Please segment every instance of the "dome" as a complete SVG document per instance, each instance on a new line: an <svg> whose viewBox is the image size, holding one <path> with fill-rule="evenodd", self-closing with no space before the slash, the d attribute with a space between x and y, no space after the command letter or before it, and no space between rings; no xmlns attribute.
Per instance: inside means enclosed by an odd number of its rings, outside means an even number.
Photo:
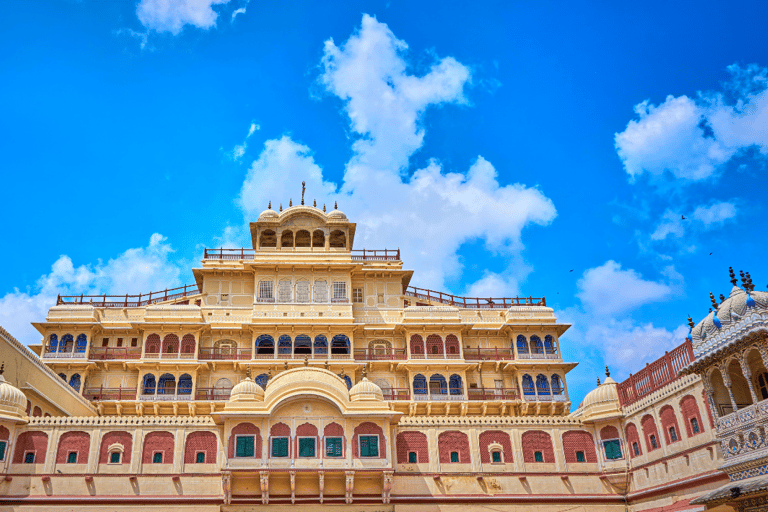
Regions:
<svg viewBox="0 0 768 512"><path fill-rule="evenodd" d="M327 215L329 219L340 220L346 221L347 219L346 215L341 211L337 209L334 209Z"/></svg>
<svg viewBox="0 0 768 512"><path fill-rule="evenodd" d="M271 209L272 208L267 208L269 209L265 210L260 214L259 219L277 218L279 217L278 213Z"/></svg>
<svg viewBox="0 0 768 512"><path fill-rule="evenodd" d="M231 391L229 401L233 401L264 400L264 391L259 384L253 381L250 377L246 377L245 379L234 386Z"/></svg>
<svg viewBox="0 0 768 512"><path fill-rule="evenodd" d="M368 378L364 377L349 390L350 401L360 401L383 400L383 393L380 387L367 379Z"/></svg>
<svg viewBox="0 0 768 512"><path fill-rule="evenodd" d="M734 285L728 297L720 303L716 311L711 312L692 329L692 334L695 339L706 340L708 336L715 334L721 328L726 327L741 320L746 315L749 313L748 309L758 307L764 309L768 308L768 293L757 291L746 292L745 290Z"/></svg>
<svg viewBox="0 0 768 512"><path fill-rule="evenodd" d="M586 420L603 419L618 416L622 414L617 387L618 385L609 375L598 387L587 394L578 409L574 414Z"/></svg>
<svg viewBox="0 0 768 512"><path fill-rule="evenodd" d="M16 418L20 418L26 415L26 409L27 399L23 392L6 381L2 374L0 374L0 419L11 417Z"/></svg>

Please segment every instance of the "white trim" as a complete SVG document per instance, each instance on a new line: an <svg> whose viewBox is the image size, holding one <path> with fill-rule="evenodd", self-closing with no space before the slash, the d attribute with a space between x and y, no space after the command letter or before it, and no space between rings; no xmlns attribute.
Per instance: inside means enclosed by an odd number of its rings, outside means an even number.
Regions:
<svg viewBox="0 0 768 512"><path fill-rule="evenodd" d="M358 458L373 459L377 459L382 458L381 453L381 448L379 440L380 434L358 434ZM377 437L377 456L363 456L361 448L361 438L365 436L366 437Z"/></svg>
<svg viewBox="0 0 768 512"><path fill-rule="evenodd" d="M152 464L165 464L164 450L154 450L152 453ZM161 461L159 462L155 462L155 455L159 453L160 455L161 453Z"/></svg>
<svg viewBox="0 0 768 512"><path fill-rule="evenodd" d="M317 458L317 436L296 436L296 458L307 459L313 458ZM314 442L314 456L300 456L300 449L299 445L301 439L312 439Z"/></svg>
<svg viewBox="0 0 768 512"><path fill-rule="evenodd" d="M233 458L238 459L243 459L258 458L257 456L256 449L255 434L238 434L234 436L234 449ZM239 438L253 438L253 456L237 456L237 442Z"/></svg>
<svg viewBox="0 0 768 512"><path fill-rule="evenodd" d="M324 454L323 458L338 459L344 458L345 454L345 436L324 436L323 441ZM329 456L327 453L327 439L339 439L341 443L341 455L337 456L333 455Z"/></svg>
<svg viewBox="0 0 768 512"><path fill-rule="evenodd" d="M291 436L269 436L269 458L284 459L291 458ZM283 456L277 456L273 455L273 441L276 439L287 439L288 441L287 445L288 449L287 455Z"/></svg>

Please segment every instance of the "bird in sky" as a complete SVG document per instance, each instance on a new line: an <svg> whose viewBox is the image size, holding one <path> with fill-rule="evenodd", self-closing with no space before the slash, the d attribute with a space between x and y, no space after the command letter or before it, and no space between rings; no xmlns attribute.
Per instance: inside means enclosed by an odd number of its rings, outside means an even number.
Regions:
<svg viewBox="0 0 768 512"><path fill-rule="evenodd" d="M568 272L573 272L574 270L575 269L572 269Z"/></svg>
<svg viewBox="0 0 768 512"><path fill-rule="evenodd" d="M684 220L689 220L683 215L681 215L683 221Z"/></svg>

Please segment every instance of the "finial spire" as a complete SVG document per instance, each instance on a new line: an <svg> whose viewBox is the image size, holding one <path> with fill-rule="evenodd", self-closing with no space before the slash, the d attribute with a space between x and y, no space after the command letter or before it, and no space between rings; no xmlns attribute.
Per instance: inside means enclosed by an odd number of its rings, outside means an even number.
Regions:
<svg viewBox="0 0 768 512"><path fill-rule="evenodd" d="M733 286L737 286L738 281L737 280L735 274L733 270L733 267L729 267L730 281L731 282Z"/></svg>
<svg viewBox="0 0 768 512"><path fill-rule="evenodd" d="M600 378L598 376L597 378L597 386L600 386L601 384Z"/></svg>
<svg viewBox="0 0 768 512"><path fill-rule="evenodd" d="M1 366L0 364L0 374L1 376L4 372L4 361Z"/></svg>
<svg viewBox="0 0 768 512"><path fill-rule="evenodd" d="M289 199L289 207L292 207L292 199Z"/></svg>
<svg viewBox="0 0 768 512"><path fill-rule="evenodd" d="M362 378L367 378L367 365L364 365L362 369Z"/></svg>
<svg viewBox="0 0 768 512"><path fill-rule="evenodd" d="M283 208L282 209L282 204L280 203L279 207L279 211L282 212Z"/></svg>
<svg viewBox="0 0 768 512"><path fill-rule="evenodd" d="M271 200L270 200L268 205L268 209L271 209Z"/></svg>
<svg viewBox="0 0 768 512"><path fill-rule="evenodd" d="M754 286L752 282L751 276L749 272L746 272L746 281L747 291L752 291L754 290Z"/></svg>
<svg viewBox="0 0 768 512"><path fill-rule="evenodd" d="M718 305L716 300L712 292L710 292L710 298L713 306L715 310L716 309L718 308Z"/></svg>
<svg viewBox="0 0 768 512"><path fill-rule="evenodd" d="M338 208L337 203L335 200L334 205L334 209L337 210Z"/></svg>
<svg viewBox="0 0 768 512"><path fill-rule="evenodd" d="M315 207L317 207L317 203L316 200L313 200L313 207L317 208Z"/></svg>
<svg viewBox="0 0 768 512"><path fill-rule="evenodd" d="M305 181L302 181L302 192L301 205L304 205L304 200L305 188Z"/></svg>
<svg viewBox="0 0 768 512"><path fill-rule="evenodd" d="M743 270L740 270L740 274L742 285L743 287L746 283L746 279L745 274Z"/></svg>
<svg viewBox="0 0 768 512"><path fill-rule="evenodd" d="M610 377L610 371L607 365L606 364L605 370L606 378Z"/></svg>
<svg viewBox="0 0 768 512"><path fill-rule="evenodd" d="M693 329L695 326L695 324L691 316L689 314L688 319L688 324L691 329Z"/></svg>
<svg viewBox="0 0 768 512"><path fill-rule="evenodd" d="M248 367L246 369L246 376L247 378L251 378L251 369L252 368Z"/></svg>
<svg viewBox="0 0 768 512"><path fill-rule="evenodd" d="M720 301L721 303L725 301L725 296L721 293L719 296Z"/></svg>
<svg viewBox="0 0 768 512"><path fill-rule="evenodd" d="M323 208L323 212L326 212L326 206L324 203Z"/></svg>

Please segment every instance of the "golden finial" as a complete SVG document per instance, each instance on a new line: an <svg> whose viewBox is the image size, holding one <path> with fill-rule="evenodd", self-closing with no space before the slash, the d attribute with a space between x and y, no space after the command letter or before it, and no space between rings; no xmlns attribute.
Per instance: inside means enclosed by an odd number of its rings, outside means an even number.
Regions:
<svg viewBox="0 0 768 512"><path fill-rule="evenodd" d="M746 272L746 290L748 291L752 291L754 290L754 286L752 282L751 276L749 272Z"/></svg>
<svg viewBox="0 0 768 512"><path fill-rule="evenodd" d="M720 301L721 303L725 301L725 296L721 293L719 296Z"/></svg>
<svg viewBox="0 0 768 512"><path fill-rule="evenodd" d="M740 275L742 284L743 286L746 282L746 279L745 274L743 270L740 270Z"/></svg>
<svg viewBox="0 0 768 512"><path fill-rule="evenodd" d="M334 205L334 209L337 210L338 208L337 203L335 200Z"/></svg>
<svg viewBox="0 0 768 512"><path fill-rule="evenodd" d="M304 365L305 367L308 366L308 356L305 355L304 361Z"/></svg>
<svg viewBox="0 0 768 512"><path fill-rule="evenodd" d="M282 212L283 208L282 209L282 204L280 203L279 207L279 211Z"/></svg>
<svg viewBox="0 0 768 512"><path fill-rule="evenodd" d="M688 324L691 329L693 329L695 326L695 324L691 316L689 314L688 319Z"/></svg>
<svg viewBox="0 0 768 512"><path fill-rule="evenodd" d="M716 310L718 307L717 301L716 300L712 292L711 291L709 295L714 309Z"/></svg>
<svg viewBox="0 0 768 512"><path fill-rule="evenodd" d="M289 199L289 207L292 207L292 199Z"/></svg>
<svg viewBox="0 0 768 512"><path fill-rule="evenodd" d="M605 369L605 373L607 378L610 377L610 371L607 365L606 365Z"/></svg>
<svg viewBox="0 0 768 512"><path fill-rule="evenodd" d="M286 360L284 363L284 370L288 370L288 363Z"/></svg>
<svg viewBox="0 0 768 512"><path fill-rule="evenodd" d="M305 187L305 181L302 181L302 192L301 205L304 205L304 201Z"/></svg>
<svg viewBox="0 0 768 512"><path fill-rule="evenodd" d="M323 208L323 212L326 212L326 206L324 203Z"/></svg>
<svg viewBox="0 0 768 512"><path fill-rule="evenodd" d="M364 365L362 369L362 378L367 378L367 365Z"/></svg>
<svg viewBox="0 0 768 512"><path fill-rule="evenodd" d="M268 209L271 209L271 199L268 204Z"/></svg>
<svg viewBox="0 0 768 512"><path fill-rule="evenodd" d="M246 369L246 376L247 378L251 378L251 369L252 368L248 367Z"/></svg>
<svg viewBox="0 0 768 512"><path fill-rule="evenodd" d="M316 200L313 200L313 207L315 207L316 209L317 205Z"/></svg>
<svg viewBox="0 0 768 512"><path fill-rule="evenodd" d="M730 281L734 287L735 286L736 286L738 281L737 280L735 274L733 270L733 267L729 267Z"/></svg>
<svg viewBox="0 0 768 512"><path fill-rule="evenodd" d="M597 381L597 386L600 386L601 384L600 378L598 376Z"/></svg>

